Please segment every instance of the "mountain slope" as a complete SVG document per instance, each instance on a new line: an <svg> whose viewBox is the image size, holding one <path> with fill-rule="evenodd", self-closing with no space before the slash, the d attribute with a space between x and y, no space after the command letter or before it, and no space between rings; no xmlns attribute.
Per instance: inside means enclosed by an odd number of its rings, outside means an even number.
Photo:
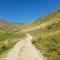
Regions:
<svg viewBox="0 0 60 60"><path fill-rule="evenodd" d="M25 25L23 29L22 28L22 32L29 32L33 37L32 43L36 46L37 49L38 47L38 50L41 50L44 56L47 57L47 60L60 60L60 10L59 10L52 12L49 14L43 17L42 17L39 19L31 23Z"/></svg>
<svg viewBox="0 0 60 60"><path fill-rule="evenodd" d="M41 26L45 25L43 26L45 26L49 25L60 22L60 10L56 10L58 11L52 12L49 14L40 18L37 20L30 23L24 25L23 28L24 26L23 30L26 29L30 29L35 27L40 26L41 29Z"/></svg>
<svg viewBox="0 0 60 60"><path fill-rule="evenodd" d="M0 33L9 32L7 31L12 31L20 29L20 26L23 24L17 23L10 23L4 20L0 20Z"/></svg>

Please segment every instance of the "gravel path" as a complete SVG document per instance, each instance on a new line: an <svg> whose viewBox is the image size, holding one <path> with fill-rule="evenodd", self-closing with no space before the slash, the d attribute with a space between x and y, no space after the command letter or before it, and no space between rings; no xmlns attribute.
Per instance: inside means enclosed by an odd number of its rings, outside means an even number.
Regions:
<svg viewBox="0 0 60 60"><path fill-rule="evenodd" d="M39 53L39 51L33 46L31 42L32 38L33 37L29 34L27 34L27 37L23 40L18 42L8 53L6 58L4 59L7 60L45 60L45 59L41 53Z"/></svg>

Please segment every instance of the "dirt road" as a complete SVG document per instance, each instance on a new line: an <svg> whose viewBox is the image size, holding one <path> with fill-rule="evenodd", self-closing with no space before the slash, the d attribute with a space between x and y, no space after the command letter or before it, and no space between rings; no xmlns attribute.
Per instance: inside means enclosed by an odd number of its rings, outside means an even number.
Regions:
<svg viewBox="0 0 60 60"><path fill-rule="evenodd" d="M45 60L45 59L41 53L39 53L39 51L33 46L31 42L32 38L33 37L29 34L27 34L27 37L23 40L18 42L8 53L6 58L4 59L7 60Z"/></svg>

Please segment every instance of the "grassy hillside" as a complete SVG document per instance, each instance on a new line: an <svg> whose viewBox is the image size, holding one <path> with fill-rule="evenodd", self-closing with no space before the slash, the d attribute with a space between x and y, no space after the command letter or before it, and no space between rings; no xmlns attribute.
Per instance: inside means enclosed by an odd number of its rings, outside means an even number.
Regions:
<svg viewBox="0 0 60 60"><path fill-rule="evenodd" d="M21 31L25 32L29 32L33 37L32 43L36 46L37 49L38 47L38 50L42 50L41 51L46 58L47 56L47 60L60 60L60 10L57 10L57 11L49 13L49 14L43 17L42 17L35 21L31 23L25 25L25 28Z"/></svg>
<svg viewBox="0 0 60 60"><path fill-rule="evenodd" d="M13 23L6 22L5 20L4 20L0 20L0 55L4 54L7 50L8 52L8 49L12 48L14 45L14 43L15 45L17 41L18 41L25 36L25 34L20 32L20 29L19 31L17 30L21 28L19 27L23 24Z"/></svg>
<svg viewBox="0 0 60 60"><path fill-rule="evenodd" d="M25 34L18 32L20 33L16 32L13 31L9 33L8 32L3 34L0 34L0 55L1 55L6 52L6 51L14 46L15 43L16 45L16 41L17 42L26 35L23 35Z"/></svg>
<svg viewBox="0 0 60 60"><path fill-rule="evenodd" d="M44 17L42 17L43 20L40 20L41 21L41 25L44 25L44 27L41 27L42 28L32 32L32 35L34 35L33 41L32 42L37 48L43 52L43 55L47 57L47 60L60 60L60 11L59 10L51 14L48 15ZM45 24L45 25L44 24Z"/></svg>

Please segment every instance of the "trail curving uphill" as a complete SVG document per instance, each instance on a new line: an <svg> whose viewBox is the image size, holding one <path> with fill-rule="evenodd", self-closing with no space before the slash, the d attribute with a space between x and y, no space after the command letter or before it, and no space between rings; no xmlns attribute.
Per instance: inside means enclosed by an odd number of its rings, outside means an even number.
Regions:
<svg viewBox="0 0 60 60"><path fill-rule="evenodd" d="M4 59L7 60L45 60L45 59L41 53L39 53L37 49L33 46L31 42L32 38L33 37L29 34L27 34L27 37L23 40L18 42L8 53L6 58Z"/></svg>

